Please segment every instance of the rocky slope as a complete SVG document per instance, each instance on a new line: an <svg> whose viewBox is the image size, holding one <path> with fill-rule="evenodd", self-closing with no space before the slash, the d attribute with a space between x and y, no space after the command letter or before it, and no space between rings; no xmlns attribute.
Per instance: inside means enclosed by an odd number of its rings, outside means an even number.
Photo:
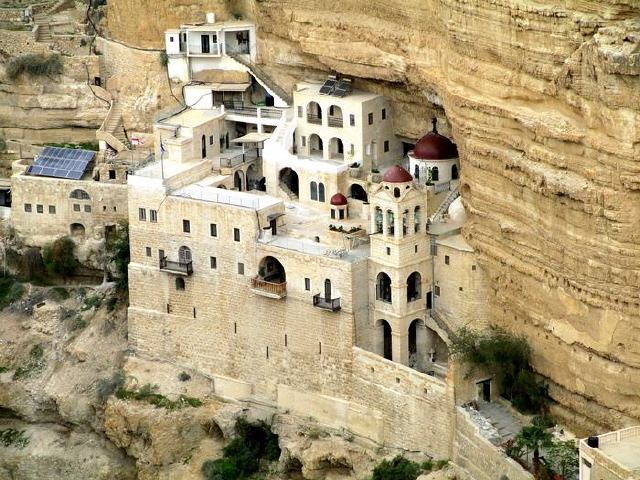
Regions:
<svg viewBox="0 0 640 480"><path fill-rule="evenodd" d="M493 321L529 338L534 351L536 369L549 379L556 415L570 422L579 433L615 428L640 420L640 347L640 288L640 7L635 0L570 0L566 1L482 0L369 1L359 0L238 0L208 4L199 11L213 10L223 17L237 11L258 23L260 60L283 86L289 87L302 78L320 78L330 70L357 78L355 85L383 93L394 100L396 134L416 139L427 129L430 116L440 116L443 132L454 137L462 158L462 196L471 218L464 232L492 283L490 305ZM173 0L161 0L149 5L129 0L109 1L109 29L113 36L136 45L162 46L162 30L199 17L193 4L183 0L169 13ZM144 23L128 13L133 8L150 20Z"/></svg>

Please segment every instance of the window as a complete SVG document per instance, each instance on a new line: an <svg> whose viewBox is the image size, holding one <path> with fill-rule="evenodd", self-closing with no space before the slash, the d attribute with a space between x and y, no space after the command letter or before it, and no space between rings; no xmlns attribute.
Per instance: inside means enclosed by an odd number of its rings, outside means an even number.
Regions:
<svg viewBox="0 0 640 480"><path fill-rule="evenodd" d="M173 43L174 42L174 38L175 37L171 36L169 38L170 43Z"/></svg>
<svg viewBox="0 0 640 480"><path fill-rule="evenodd" d="M190 221L188 220L183 219L183 232L186 233L190 233Z"/></svg>
<svg viewBox="0 0 640 480"><path fill-rule="evenodd" d="M350 114L350 126L355 126L355 116L354 114Z"/></svg>
<svg viewBox="0 0 640 480"><path fill-rule="evenodd" d="M382 120L386 120L386 108L383 108L381 112L381 116Z"/></svg>
<svg viewBox="0 0 640 480"><path fill-rule="evenodd" d="M84 205L84 212L87 213L91 213L91 205Z"/></svg>
<svg viewBox="0 0 640 480"><path fill-rule="evenodd" d="M384 153L385 152L389 152L389 141L387 140L385 140L383 146Z"/></svg>
<svg viewBox="0 0 640 480"><path fill-rule="evenodd" d="M165 253L163 249L159 249L158 252L159 259L161 259L165 258Z"/></svg>
<svg viewBox="0 0 640 480"><path fill-rule="evenodd" d="M414 253L418 253L418 245L416 245L418 244L414 245Z"/></svg>
<svg viewBox="0 0 640 480"><path fill-rule="evenodd" d="M146 256L150 257L152 255L152 251L151 247L146 247Z"/></svg>
<svg viewBox="0 0 640 480"><path fill-rule="evenodd" d="M217 267L217 258L213 256L211 256L210 259L210 268L212 269L216 269Z"/></svg>
<svg viewBox="0 0 640 480"><path fill-rule="evenodd" d="M86 200L90 200L90 197L86 191L79 189L78 189L71 191L70 198Z"/></svg>
<svg viewBox="0 0 640 480"><path fill-rule="evenodd" d="M390 247L386 247L386 251L387 255L391 255L391 249Z"/></svg>
<svg viewBox="0 0 640 480"><path fill-rule="evenodd" d="M213 237L217 237L217 224L213 223L211 223L210 226L210 235Z"/></svg>
<svg viewBox="0 0 640 480"><path fill-rule="evenodd" d="M157 223L157 210L152 210L152 208L149 212L150 214L150 222L155 223Z"/></svg>
<svg viewBox="0 0 640 480"><path fill-rule="evenodd" d="M240 240L240 230L238 228L234 228L234 241L239 242Z"/></svg>
<svg viewBox="0 0 640 480"><path fill-rule="evenodd" d="M185 281L183 278L179 277L175 280L176 291L177 290L181 290L181 291L185 290Z"/></svg>
<svg viewBox="0 0 640 480"><path fill-rule="evenodd" d="M368 123L369 125L373 124L373 113L369 113L368 116Z"/></svg>
<svg viewBox="0 0 640 480"><path fill-rule="evenodd" d="M353 142L351 145L350 143L350 154L353 155L354 155L355 149Z"/></svg>
<svg viewBox="0 0 640 480"><path fill-rule="evenodd" d="M146 221L146 209L142 208L139 208L139 220L142 221Z"/></svg>
<svg viewBox="0 0 640 480"><path fill-rule="evenodd" d="M53 205L49 205L48 210L50 215L51 214L55 214L56 212L56 207Z"/></svg>
<svg viewBox="0 0 640 480"><path fill-rule="evenodd" d="M310 290L311 286L310 278L305 278L304 281L305 290L308 291Z"/></svg>
<svg viewBox="0 0 640 480"><path fill-rule="evenodd" d="M434 292L435 296L440 296L440 287L437 285L435 285L434 288Z"/></svg>
<svg viewBox="0 0 640 480"><path fill-rule="evenodd" d="M450 264L450 257L447 255L445 255L445 264L448 265Z"/></svg>
<svg viewBox="0 0 640 480"><path fill-rule="evenodd" d="M43 210L43 205L39 204L36 207L37 214L38 213L43 213L44 209Z"/></svg>
<svg viewBox="0 0 640 480"><path fill-rule="evenodd" d="M475 271L477 267L475 266L477 265L472 265L472 271Z"/></svg>
<svg viewBox="0 0 640 480"><path fill-rule="evenodd" d="M317 201L318 199L317 184L315 181L311 181L313 182L310 182L310 199L313 200Z"/></svg>
<svg viewBox="0 0 640 480"><path fill-rule="evenodd" d="M73 205L73 209L75 212L79 212L80 210L80 206L79 204L75 204Z"/></svg>
<svg viewBox="0 0 640 480"><path fill-rule="evenodd" d="M244 275L244 263L239 262L237 265L237 271L239 275Z"/></svg>
<svg viewBox="0 0 640 480"><path fill-rule="evenodd" d="M214 137L215 136L211 135L209 137L209 144L212 145L213 145L214 141Z"/></svg>
<svg viewBox="0 0 640 480"><path fill-rule="evenodd" d="M439 172L438 167L433 167L431 170L431 180L434 181L438 181L439 179Z"/></svg>
<svg viewBox="0 0 640 480"><path fill-rule="evenodd" d="M306 147L306 136L303 136L302 135L301 140L302 147Z"/></svg>
<svg viewBox="0 0 640 480"><path fill-rule="evenodd" d="M325 188L323 183L319 183L318 186L318 201L323 202L325 202Z"/></svg>
<svg viewBox="0 0 640 480"><path fill-rule="evenodd" d="M303 116L303 110L302 106L298 106L297 109L297 116L300 118L304 117Z"/></svg>
<svg viewBox="0 0 640 480"><path fill-rule="evenodd" d="M109 179L113 179L112 180L116 179L116 171L114 170L109 170L108 175L109 175Z"/></svg>

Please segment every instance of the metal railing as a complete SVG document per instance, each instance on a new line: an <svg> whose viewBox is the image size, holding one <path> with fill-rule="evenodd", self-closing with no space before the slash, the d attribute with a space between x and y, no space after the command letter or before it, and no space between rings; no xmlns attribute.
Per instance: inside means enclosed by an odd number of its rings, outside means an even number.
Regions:
<svg viewBox="0 0 640 480"><path fill-rule="evenodd" d="M253 149L249 149L244 152L229 158L221 158L220 160L222 168L233 168L247 161L251 161L258 158L258 149L257 148Z"/></svg>
<svg viewBox="0 0 640 480"><path fill-rule="evenodd" d="M232 102L224 102L223 104L227 112L238 115L262 118L280 119L283 115L284 111L279 109L264 107L256 107L246 106L241 102L236 101Z"/></svg>
<svg viewBox="0 0 640 480"><path fill-rule="evenodd" d="M337 127L342 128L343 126L343 119L339 117L330 117L332 116L328 117L328 125L331 127Z"/></svg>
<svg viewBox="0 0 640 480"><path fill-rule="evenodd" d="M192 261L187 262L175 261L169 261L166 256L159 259L159 266L160 270L175 273L187 275L193 274L193 268Z"/></svg>
<svg viewBox="0 0 640 480"><path fill-rule="evenodd" d="M219 56L221 51L220 44L215 43L209 45L209 51L203 51L202 45L188 45L188 55L194 54L201 55L214 55Z"/></svg>
<svg viewBox="0 0 640 480"><path fill-rule="evenodd" d="M251 279L251 287L254 292L260 294L266 294L266 296L277 298L282 298L286 297L287 293L286 286L286 282L277 283L263 280L256 276Z"/></svg>
<svg viewBox="0 0 640 480"><path fill-rule="evenodd" d="M341 305L340 298L334 298L334 299L322 297L319 293L313 296L313 306L326 310L333 311L337 311L341 309Z"/></svg>
<svg viewBox="0 0 640 480"><path fill-rule="evenodd" d="M322 118L316 115L307 114L307 121L308 123L321 125L322 123Z"/></svg>

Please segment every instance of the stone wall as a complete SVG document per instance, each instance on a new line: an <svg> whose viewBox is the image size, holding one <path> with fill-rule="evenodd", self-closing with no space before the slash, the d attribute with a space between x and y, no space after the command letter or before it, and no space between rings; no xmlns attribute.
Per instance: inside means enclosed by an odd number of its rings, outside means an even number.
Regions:
<svg viewBox="0 0 640 480"><path fill-rule="evenodd" d="M456 407L455 420L456 426L454 452L452 460L457 464L468 470L473 477L478 480L498 480L505 474L509 480L532 480L533 476L522 468L517 462L507 456L502 449L496 447L479 433L479 426L474 423L467 412L462 407Z"/></svg>

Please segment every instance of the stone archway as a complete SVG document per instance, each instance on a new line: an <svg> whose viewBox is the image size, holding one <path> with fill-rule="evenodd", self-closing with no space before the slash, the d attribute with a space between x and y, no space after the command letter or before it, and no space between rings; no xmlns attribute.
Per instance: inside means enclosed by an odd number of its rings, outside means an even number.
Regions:
<svg viewBox="0 0 640 480"><path fill-rule="evenodd" d="M70 226L70 235L76 237L81 237L85 235L85 226L79 223L72 223Z"/></svg>
<svg viewBox="0 0 640 480"><path fill-rule="evenodd" d="M378 338L378 353L386 359L389 360L393 360L392 333L392 329L389 323L386 320L382 319L377 322Z"/></svg>
<svg viewBox="0 0 640 480"><path fill-rule="evenodd" d="M299 195L299 182L298 175L292 168L286 167L279 171L279 179L280 183L284 185L291 193L295 195Z"/></svg>

